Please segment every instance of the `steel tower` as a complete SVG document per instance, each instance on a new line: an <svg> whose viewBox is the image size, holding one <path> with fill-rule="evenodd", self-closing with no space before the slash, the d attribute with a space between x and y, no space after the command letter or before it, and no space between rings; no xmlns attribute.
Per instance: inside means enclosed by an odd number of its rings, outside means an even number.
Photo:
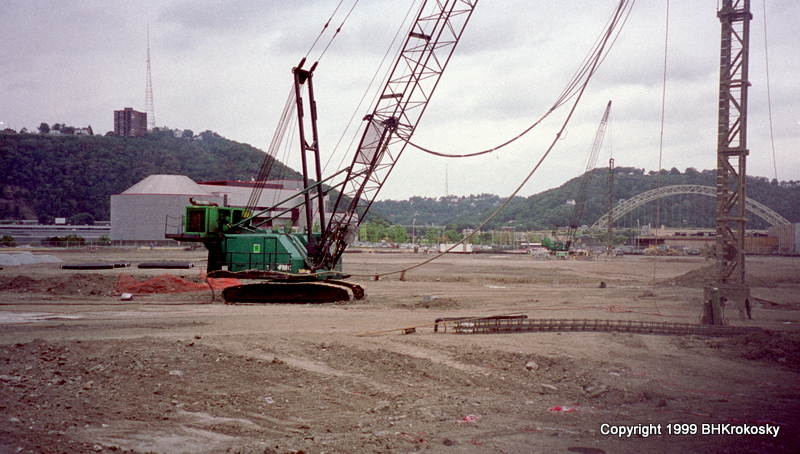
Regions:
<svg viewBox="0 0 800 454"><path fill-rule="evenodd" d="M750 0L722 0L722 5L718 14L721 24L721 48L718 117L717 166L716 189L717 193L716 216L716 277L714 287L706 288L705 295L706 307L703 318L705 323L725 324L724 309L725 304L735 303L738 307L740 318L749 317L749 288L746 283L745 274L746 183L747 131L747 112L749 80L749 27L752 16L750 9Z"/></svg>
<svg viewBox="0 0 800 454"><path fill-rule="evenodd" d="M147 116L147 129L152 131L155 127L154 108L151 69L150 51L149 32L149 24L147 30L147 71L146 90L145 109Z"/></svg>

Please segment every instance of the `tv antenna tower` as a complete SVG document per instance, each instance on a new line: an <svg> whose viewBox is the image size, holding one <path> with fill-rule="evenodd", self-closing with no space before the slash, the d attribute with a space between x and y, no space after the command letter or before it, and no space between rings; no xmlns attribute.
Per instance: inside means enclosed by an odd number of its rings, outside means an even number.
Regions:
<svg viewBox="0 0 800 454"><path fill-rule="evenodd" d="M149 23L147 29L147 70L146 91L145 108L147 116L147 129L151 130L155 129L155 124L152 83L151 68L150 52L149 29Z"/></svg>

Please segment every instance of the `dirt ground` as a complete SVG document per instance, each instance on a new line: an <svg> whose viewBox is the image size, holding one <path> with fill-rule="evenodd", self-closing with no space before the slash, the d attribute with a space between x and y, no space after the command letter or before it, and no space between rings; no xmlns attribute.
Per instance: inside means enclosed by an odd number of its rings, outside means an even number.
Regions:
<svg viewBox="0 0 800 454"><path fill-rule="evenodd" d="M376 281L368 275L405 268L429 257L419 254L346 253L344 266L367 291L366 299L347 303L308 305L224 305L207 290L187 293L139 294L124 302L114 286L123 271L141 281L164 273L200 282L205 258L202 251L113 249L94 251L32 251L56 256L66 263L130 261L128 268L78 271L61 269L58 263L5 266L0 279L0 454L11 453L405 453L771 453L797 452L800 439L800 258L750 256L747 265L753 299L752 320L741 320L730 310L730 324L764 328L751 334L723 338L588 332L489 334L458 334L432 325L437 318L523 314L531 318L626 320L697 323L711 263L696 257L629 257L588 260L545 260L523 255L451 255L406 273L404 282L395 274ZM174 270L137 269L136 263L159 260L193 261L195 268Z"/></svg>

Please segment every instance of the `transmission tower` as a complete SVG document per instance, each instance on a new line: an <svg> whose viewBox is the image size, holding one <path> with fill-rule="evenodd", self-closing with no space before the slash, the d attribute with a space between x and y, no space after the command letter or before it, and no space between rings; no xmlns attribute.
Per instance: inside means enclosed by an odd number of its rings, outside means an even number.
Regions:
<svg viewBox="0 0 800 454"><path fill-rule="evenodd" d="M147 71L145 108L147 116L147 129L152 131L155 127L155 124L152 83L151 68L150 52L149 29L149 24L147 30Z"/></svg>
<svg viewBox="0 0 800 454"><path fill-rule="evenodd" d="M705 289L706 304L703 317L705 323L725 324L724 305L732 303L738 305L740 318L749 317L749 290L745 277L746 186L747 126L747 111L749 80L749 27L752 16L750 9L750 0L722 0L722 6L718 14L721 24L721 47L718 125L716 196L716 275L715 286Z"/></svg>

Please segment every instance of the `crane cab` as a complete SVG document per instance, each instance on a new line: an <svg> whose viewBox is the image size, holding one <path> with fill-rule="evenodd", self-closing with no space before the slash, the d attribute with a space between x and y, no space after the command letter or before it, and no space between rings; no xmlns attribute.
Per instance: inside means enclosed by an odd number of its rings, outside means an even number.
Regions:
<svg viewBox="0 0 800 454"><path fill-rule="evenodd" d="M165 236L180 241L197 241L210 238L217 238L224 234L233 231L235 226L239 228L238 224L249 215L249 210L243 208L227 207L221 207L213 205L188 205L185 209L180 228L180 232L166 232Z"/></svg>

